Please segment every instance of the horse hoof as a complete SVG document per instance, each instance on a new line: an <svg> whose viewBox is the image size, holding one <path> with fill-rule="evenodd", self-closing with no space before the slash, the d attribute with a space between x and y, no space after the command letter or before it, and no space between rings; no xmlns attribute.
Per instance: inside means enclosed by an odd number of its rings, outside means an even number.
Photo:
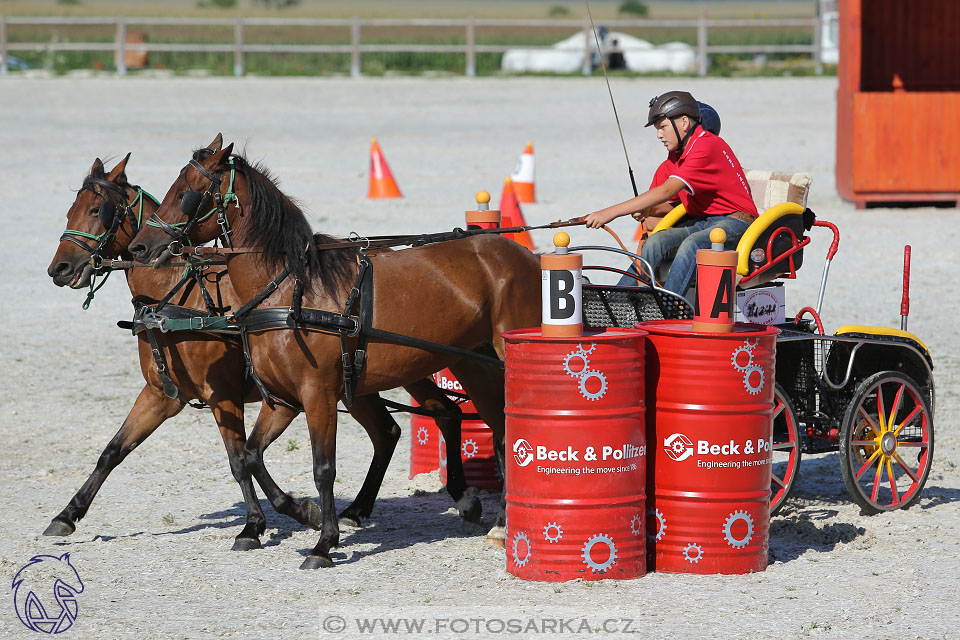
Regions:
<svg viewBox="0 0 960 640"><path fill-rule="evenodd" d="M322 513L320 509L313 501L306 497L301 504L301 509L305 511L303 523L315 530L320 531L322 527Z"/></svg>
<svg viewBox="0 0 960 640"><path fill-rule="evenodd" d="M237 537L232 547L232 550L237 551L247 551L257 549L261 547L261 544L258 538L243 538Z"/></svg>
<svg viewBox="0 0 960 640"><path fill-rule="evenodd" d="M482 511L482 505L479 499L473 496L466 496L456 503L460 517L468 522L479 523L481 519Z"/></svg>
<svg viewBox="0 0 960 640"><path fill-rule="evenodd" d="M506 547L506 532L504 527L493 527L488 534L485 541L492 546L503 549Z"/></svg>
<svg viewBox="0 0 960 640"><path fill-rule="evenodd" d="M321 556L314 556L310 555L304 560L300 567L303 570L310 569L329 568L333 566L333 562L330 558Z"/></svg>
<svg viewBox="0 0 960 640"><path fill-rule="evenodd" d="M338 520L338 524L340 528L361 528L362 524L359 518L360 517L356 517L347 515L341 515Z"/></svg>
<svg viewBox="0 0 960 640"><path fill-rule="evenodd" d="M69 536L75 531L75 527L72 523L68 523L61 520L53 519L43 533L44 536Z"/></svg>

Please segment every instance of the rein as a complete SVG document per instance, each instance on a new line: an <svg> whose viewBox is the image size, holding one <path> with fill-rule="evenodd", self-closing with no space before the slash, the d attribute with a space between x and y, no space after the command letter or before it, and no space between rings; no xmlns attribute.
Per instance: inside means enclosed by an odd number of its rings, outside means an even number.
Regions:
<svg viewBox="0 0 960 640"><path fill-rule="evenodd" d="M350 240L313 245L318 250L331 250L348 248L371 249L405 246L417 247L435 243L481 235L516 233L533 230L559 228L584 224L584 216L564 221L557 221L543 225L485 229L474 228L468 229L456 228L452 231L427 234L420 234L361 237L352 233ZM184 246L180 240L175 240L167 246L172 256L198 257L260 253L262 250L244 247L232 247ZM620 242L613 230L607 230Z"/></svg>

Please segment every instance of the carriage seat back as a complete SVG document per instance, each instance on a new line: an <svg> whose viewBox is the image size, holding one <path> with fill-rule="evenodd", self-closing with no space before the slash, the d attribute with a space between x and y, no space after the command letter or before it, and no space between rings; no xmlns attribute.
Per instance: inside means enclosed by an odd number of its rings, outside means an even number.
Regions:
<svg viewBox="0 0 960 640"><path fill-rule="evenodd" d="M809 174L776 172L747 169L745 172L757 210L762 213L741 238L736 247L740 255L737 274L741 277L739 288L749 288L761 285L780 277L793 278L803 262L803 248L799 245L812 225L815 218L812 211L806 208L812 179Z"/></svg>

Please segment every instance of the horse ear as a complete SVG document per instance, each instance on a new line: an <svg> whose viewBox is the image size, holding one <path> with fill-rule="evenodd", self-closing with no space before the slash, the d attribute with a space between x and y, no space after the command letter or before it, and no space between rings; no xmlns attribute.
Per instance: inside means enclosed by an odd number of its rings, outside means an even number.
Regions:
<svg viewBox="0 0 960 640"><path fill-rule="evenodd" d="M124 179L121 181L126 181L125 168L130 157L131 153L129 153L110 171L109 178L111 181L116 182L120 178Z"/></svg>
<svg viewBox="0 0 960 640"><path fill-rule="evenodd" d="M104 167L102 161L98 158L96 158L91 167L90 171L90 175L94 177L103 176L105 172Z"/></svg>
<svg viewBox="0 0 960 640"><path fill-rule="evenodd" d="M210 149L211 151L216 152L220 151L222 147L223 141L222 133L218 133L214 139L206 148Z"/></svg>
<svg viewBox="0 0 960 640"><path fill-rule="evenodd" d="M211 169L215 169L223 165L232 152L234 146L233 142L226 147L212 155L209 160L209 166Z"/></svg>

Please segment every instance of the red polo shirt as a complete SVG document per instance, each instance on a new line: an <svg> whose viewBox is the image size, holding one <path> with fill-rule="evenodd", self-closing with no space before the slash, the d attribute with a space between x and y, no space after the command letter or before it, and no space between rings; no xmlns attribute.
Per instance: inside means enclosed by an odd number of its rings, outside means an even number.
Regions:
<svg viewBox="0 0 960 640"><path fill-rule="evenodd" d="M711 215L724 215L740 211L746 212L756 217L758 214L742 167L731 149L723 139L698 127L688 141L682 155L678 160L673 153L657 168L651 188L661 185L670 177L675 177L684 182L685 186L678 195L689 216L699 218Z"/></svg>

